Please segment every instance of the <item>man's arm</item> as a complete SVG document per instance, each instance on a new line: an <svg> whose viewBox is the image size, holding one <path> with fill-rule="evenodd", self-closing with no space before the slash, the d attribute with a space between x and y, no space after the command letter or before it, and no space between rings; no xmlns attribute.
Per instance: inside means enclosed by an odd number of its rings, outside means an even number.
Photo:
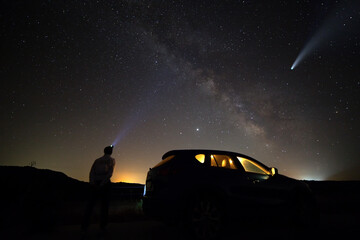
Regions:
<svg viewBox="0 0 360 240"><path fill-rule="evenodd" d="M95 161L92 166L89 174L89 182L90 184L94 184L95 182L95 162L97 161Z"/></svg>
<svg viewBox="0 0 360 240"><path fill-rule="evenodd" d="M115 164L115 160L113 159L111 159L109 164L109 168L108 172L101 185L103 185L109 182L110 182L110 180L113 174Z"/></svg>

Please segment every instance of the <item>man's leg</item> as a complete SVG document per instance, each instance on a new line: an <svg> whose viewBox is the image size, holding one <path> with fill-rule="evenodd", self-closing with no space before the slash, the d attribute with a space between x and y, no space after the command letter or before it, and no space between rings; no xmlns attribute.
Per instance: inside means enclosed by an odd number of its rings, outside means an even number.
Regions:
<svg viewBox="0 0 360 240"><path fill-rule="evenodd" d="M97 198L95 189L91 188L89 194L89 198L86 206L85 213L83 217L83 219L81 227L82 231L86 232L86 231L90 224L91 217L95 203L96 199Z"/></svg>
<svg viewBox="0 0 360 240"><path fill-rule="evenodd" d="M105 232L106 227L108 223L108 216L110 197L110 190L111 186L110 183L108 184L106 184L103 188L101 199L101 221L100 226L102 230L103 231Z"/></svg>

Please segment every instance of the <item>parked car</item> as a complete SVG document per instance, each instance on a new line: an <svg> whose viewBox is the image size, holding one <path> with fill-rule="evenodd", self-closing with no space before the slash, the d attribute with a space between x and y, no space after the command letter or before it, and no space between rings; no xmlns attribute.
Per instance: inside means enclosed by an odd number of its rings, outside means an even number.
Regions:
<svg viewBox="0 0 360 240"><path fill-rule="evenodd" d="M303 181L293 179L279 174L276 168L270 168L250 157L239 153L215 150L173 150L164 154L161 161L148 171L143 199L143 210L146 215L173 222L182 222L185 227L200 238L212 238L221 232L226 222L232 219L264 218L271 220L277 217L285 215L295 221L304 222L313 217L312 213L315 208L315 203L313 195L307 184Z"/></svg>

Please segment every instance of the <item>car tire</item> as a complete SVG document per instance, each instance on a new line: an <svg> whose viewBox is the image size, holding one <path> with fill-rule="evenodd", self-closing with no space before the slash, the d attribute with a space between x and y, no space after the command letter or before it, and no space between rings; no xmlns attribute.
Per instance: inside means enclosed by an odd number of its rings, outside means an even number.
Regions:
<svg viewBox="0 0 360 240"><path fill-rule="evenodd" d="M293 217L292 215L293 221L291 221L297 225L297 226L308 227L315 227L318 223L319 219L319 215L317 207L316 200L314 196L300 192L296 192L293 197L293 210L292 208Z"/></svg>
<svg viewBox="0 0 360 240"><path fill-rule="evenodd" d="M186 220L185 225L191 236L197 239L218 239L222 232L224 228L224 210L222 206L222 202L220 198L212 194L203 193L198 195L191 200L188 208Z"/></svg>

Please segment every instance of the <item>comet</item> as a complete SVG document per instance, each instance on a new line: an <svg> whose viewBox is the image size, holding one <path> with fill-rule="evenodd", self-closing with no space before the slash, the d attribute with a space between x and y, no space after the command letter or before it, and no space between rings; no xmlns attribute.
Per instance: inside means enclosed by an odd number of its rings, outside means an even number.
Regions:
<svg viewBox="0 0 360 240"><path fill-rule="evenodd" d="M341 19L335 15L331 16L333 17L327 19L322 25L319 29L310 39L301 50L300 52L293 63L290 69L293 70L308 57L312 53L316 50L318 50L325 46L326 41L333 40L338 36L342 36L343 35L339 33L345 30L344 29L343 26L345 25L344 20ZM344 17L344 19L352 19L349 17ZM338 33L337 35L336 37L336 33Z"/></svg>
<svg viewBox="0 0 360 240"><path fill-rule="evenodd" d="M331 32L329 28L325 27L322 27L307 43L300 52L297 57L293 63L291 67L291 70L293 70L311 54L315 50L319 48L320 48L322 42L329 37Z"/></svg>

